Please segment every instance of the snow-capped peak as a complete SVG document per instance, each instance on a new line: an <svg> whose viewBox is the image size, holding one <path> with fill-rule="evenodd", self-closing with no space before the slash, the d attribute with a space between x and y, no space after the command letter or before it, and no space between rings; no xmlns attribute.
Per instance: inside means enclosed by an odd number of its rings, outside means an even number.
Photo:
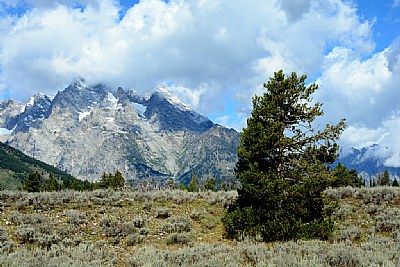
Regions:
<svg viewBox="0 0 400 267"><path fill-rule="evenodd" d="M178 97L171 93L166 86L165 86L162 85L157 88L156 92L163 96L167 101L175 106L176 106L183 110L187 111L191 110L190 107L185 104L181 101L180 101Z"/></svg>

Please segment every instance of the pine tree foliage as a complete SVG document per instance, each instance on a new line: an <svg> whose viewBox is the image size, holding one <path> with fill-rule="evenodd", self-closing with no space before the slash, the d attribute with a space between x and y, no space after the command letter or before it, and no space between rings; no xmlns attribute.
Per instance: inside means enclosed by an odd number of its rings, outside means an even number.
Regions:
<svg viewBox="0 0 400 267"><path fill-rule="evenodd" d="M383 186L389 186L390 184L390 175L389 171L386 170L384 173L379 173L377 176L377 181L378 185Z"/></svg>
<svg viewBox="0 0 400 267"><path fill-rule="evenodd" d="M335 169L332 170L331 175L332 173L332 178L330 184L331 187L344 187L349 186L356 187L360 187L364 185L364 181L360 175L359 177L355 169L347 169L343 164L339 163L338 164Z"/></svg>
<svg viewBox="0 0 400 267"><path fill-rule="evenodd" d="M29 192L39 192L41 188L42 182L42 178L38 171L34 171L36 172L31 172L26 179L24 183L23 189Z"/></svg>
<svg viewBox="0 0 400 267"><path fill-rule="evenodd" d="M187 188L188 191L191 192L197 192L199 189L199 179L197 175L193 173L192 172L192 177L190 182Z"/></svg>
<svg viewBox="0 0 400 267"><path fill-rule="evenodd" d="M122 174L119 170L116 170L115 175L103 173L101 177L100 183L99 183L101 188L110 188L115 189L122 188L125 184L125 180Z"/></svg>
<svg viewBox="0 0 400 267"><path fill-rule="evenodd" d="M216 179L214 177L210 177L212 178L207 179L205 185L205 190L211 191L215 191L216 189Z"/></svg>
<svg viewBox="0 0 400 267"><path fill-rule="evenodd" d="M125 181L124 177L123 177L121 172L118 170L116 170L114 177L114 181L112 187L115 188L122 188L124 186L125 182Z"/></svg>
<svg viewBox="0 0 400 267"><path fill-rule="evenodd" d="M42 191L56 191L60 190L60 186L59 182L55 179L53 174L50 174L48 179L43 183L42 188L41 186Z"/></svg>
<svg viewBox="0 0 400 267"><path fill-rule="evenodd" d="M337 157L338 146L335 142L345 127L344 119L338 125L327 125L323 130L315 130L311 124L317 117L323 115L320 102L314 103L311 96L318 88L317 84L305 85L306 75L299 77L294 73L287 77L280 70L264 85L266 92L261 96L254 96L253 101L253 109L250 117L247 121L247 127L243 129L241 142L238 148L238 158L235 173L243 188L238 190L239 196L235 204L230 206L223 220L228 235L236 238L242 235L259 236L266 241L317 237L322 238L327 238L332 229L332 222L326 217L322 195L323 190L329 185L330 177L328 163L332 163Z"/></svg>

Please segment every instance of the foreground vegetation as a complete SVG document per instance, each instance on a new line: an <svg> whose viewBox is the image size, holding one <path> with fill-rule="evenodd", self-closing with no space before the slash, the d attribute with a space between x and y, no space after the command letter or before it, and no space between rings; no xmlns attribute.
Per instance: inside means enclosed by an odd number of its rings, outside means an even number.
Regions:
<svg viewBox="0 0 400 267"><path fill-rule="evenodd" d="M224 237L225 232L221 220L226 206L233 202L237 196L236 191L224 192L202 192L194 193L180 190L142 191L124 191L98 190L86 192L69 191L32 193L4 191L0 192L0 266L400 266L400 189L388 187L364 188L353 188L326 189L324 197L337 203L333 216L335 227L333 236L325 242L316 240L264 243L242 237L241 241L233 241Z"/></svg>

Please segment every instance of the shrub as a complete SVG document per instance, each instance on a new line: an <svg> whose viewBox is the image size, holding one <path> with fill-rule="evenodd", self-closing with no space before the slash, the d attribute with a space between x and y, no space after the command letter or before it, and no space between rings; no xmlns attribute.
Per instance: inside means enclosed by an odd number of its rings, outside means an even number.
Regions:
<svg viewBox="0 0 400 267"><path fill-rule="evenodd" d="M99 247L94 244L80 244L77 246L72 246L54 245L47 249L43 249L39 247L23 248L2 256L0 256L0 266L8 266L12 267L27 266L35 266L48 267L57 266L61 267L74 266L95 266L110 267L117 266L117 261L114 249L107 247Z"/></svg>
<svg viewBox="0 0 400 267"><path fill-rule="evenodd" d="M377 219L377 229L381 231L388 232L393 232L397 230L400 230L400 209L394 208L388 208L384 210L376 217Z"/></svg>
<svg viewBox="0 0 400 267"><path fill-rule="evenodd" d="M9 218L12 223L16 224L20 224L21 222L22 217L21 213L20 213L17 211L14 210L10 212Z"/></svg>
<svg viewBox="0 0 400 267"><path fill-rule="evenodd" d="M21 243L29 243L34 241L35 231L35 230L33 227L29 226L20 226L16 229L15 233L18 239Z"/></svg>
<svg viewBox="0 0 400 267"><path fill-rule="evenodd" d="M79 210L70 209L70 210L65 211L65 214L68 218L69 223L74 225L78 225L84 223L85 219L85 213Z"/></svg>
<svg viewBox="0 0 400 267"><path fill-rule="evenodd" d="M167 219L167 222L162 225L162 230L165 232L169 233L173 233L190 232L192 227L192 221L187 217L183 216L181 217L172 217Z"/></svg>
<svg viewBox="0 0 400 267"><path fill-rule="evenodd" d="M131 234L127 236L126 241L128 246L131 246L142 243L144 241L145 237L145 236L142 235L137 233L133 233L135 234Z"/></svg>
<svg viewBox="0 0 400 267"><path fill-rule="evenodd" d="M9 239L8 232L6 228L0 226L0 255L4 253L10 253L12 250L14 246L13 242Z"/></svg>
<svg viewBox="0 0 400 267"><path fill-rule="evenodd" d="M351 242L360 240L360 239L362 235L362 231L360 227L353 225L352 226L348 226L343 229L340 230L337 239L340 241L349 241Z"/></svg>
<svg viewBox="0 0 400 267"><path fill-rule="evenodd" d="M137 228L135 226L133 222L122 222L122 223L117 221L113 218L106 215L102 217L100 221L100 225L103 229L104 233L108 236L115 237L123 237L137 232Z"/></svg>
<svg viewBox="0 0 400 267"><path fill-rule="evenodd" d="M48 249L53 245L58 244L61 242L61 238L58 235L54 234L36 234L34 238L35 242L40 246Z"/></svg>
<svg viewBox="0 0 400 267"><path fill-rule="evenodd" d="M146 226L147 222L147 219L141 216L136 216L135 218L134 216L133 222L134 226L138 228L142 228Z"/></svg>
<svg viewBox="0 0 400 267"><path fill-rule="evenodd" d="M146 227L144 228L140 228L139 230L139 234L144 235L148 235L150 231L150 229Z"/></svg>
<svg viewBox="0 0 400 267"><path fill-rule="evenodd" d="M155 216L156 218L165 219L171 216L171 211L169 209L165 208L157 208L156 211L156 216Z"/></svg>
<svg viewBox="0 0 400 267"><path fill-rule="evenodd" d="M205 211L204 213L204 210L193 210L190 215L191 219L195 220L196 221L201 221L203 219Z"/></svg>
<svg viewBox="0 0 400 267"><path fill-rule="evenodd" d="M168 234L166 241L168 245L175 244L185 245L188 244L191 238L191 235L188 233L173 233L169 235Z"/></svg>
<svg viewBox="0 0 400 267"><path fill-rule="evenodd" d="M121 236L127 236L131 234L133 234L137 232L137 229L134 223L130 222L124 222L121 224L116 224L118 229L118 225L120 225L120 230L119 232Z"/></svg>
<svg viewBox="0 0 400 267"><path fill-rule="evenodd" d="M145 201L143 205L143 209L146 211L150 212L152 209L153 203L150 201Z"/></svg>

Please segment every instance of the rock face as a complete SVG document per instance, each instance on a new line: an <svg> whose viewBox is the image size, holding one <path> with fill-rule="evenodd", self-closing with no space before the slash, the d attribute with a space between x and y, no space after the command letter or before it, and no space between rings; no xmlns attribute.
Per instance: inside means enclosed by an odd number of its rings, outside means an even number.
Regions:
<svg viewBox="0 0 400 267"><path fill-rule="evenodd" d="M150 178L163 179L175 178L186 182L193 173L201 177L211 176L221 178L232 175L237 158L236 150L240 137L236 131L215 124L205 117L192 110L182 103L164 87L160 87L154 93L144 96L139 96L133 91L126 91L121 88L113 90L102 84L91 86L86 85L83 79L77 79L52 99L44 95L36 95L26 104L21 104L13 100L5 100L0 105L0 126L9 131L1 137L9 144L29 155L60 168L81 179L98 180L103 172L113 172L117 169L121 171L126 179L137 180Z"/></svg>

